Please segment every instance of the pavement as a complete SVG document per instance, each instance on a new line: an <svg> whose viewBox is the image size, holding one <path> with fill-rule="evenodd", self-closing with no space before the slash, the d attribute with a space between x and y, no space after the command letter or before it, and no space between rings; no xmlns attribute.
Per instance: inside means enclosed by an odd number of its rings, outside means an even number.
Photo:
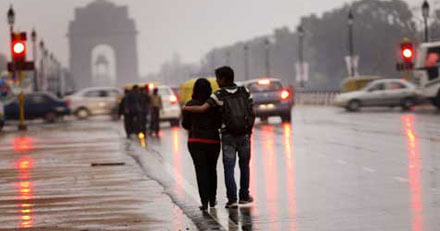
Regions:
<svg viewBox="0 0 440 231"><path fill-rule="evenodd" d="M118 124L101 119L89 121L66 121L56 124L31 123L27 132L17 132L15 127L7 126L4 132L0 133L0 230L163 230L198 230L195 225L170 198L159 183L148 177L135 159L130 154L134 141L127 141Z"/></svg>

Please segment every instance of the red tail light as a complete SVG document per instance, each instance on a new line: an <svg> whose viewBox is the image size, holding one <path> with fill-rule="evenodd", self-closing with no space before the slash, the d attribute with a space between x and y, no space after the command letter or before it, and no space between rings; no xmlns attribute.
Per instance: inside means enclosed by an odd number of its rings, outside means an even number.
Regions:
<svg viewBox="0 0 440 231"><path fill-rule="evenodd" d="M70 99L66 99L65 101L67 106L70 107L71 105L71 100Z"/></svg>
<svg viewBox="0 0 440 231"><path fill-rule="evenodd" d="M286 100L290 98L290 92L287 90L282 90L280 94L280 97L282 100Z"/></svg>
<svg viewBox="0 0 440 231"><path fill-rule="evenodd" d="M178 101L176 96L175 95L171 95L169 98L170 103L172 104L176 104Z"/></svg>

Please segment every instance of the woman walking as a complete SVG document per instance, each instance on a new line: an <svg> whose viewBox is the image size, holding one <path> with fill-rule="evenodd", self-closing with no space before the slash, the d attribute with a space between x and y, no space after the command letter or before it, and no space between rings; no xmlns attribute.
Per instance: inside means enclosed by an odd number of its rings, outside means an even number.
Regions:
<svg viewBox="0 0 440 231"><path fill-rule="evenodd" d="M199 193L202 205L199 208L204 211L208 209L208 203L210 207L215 207L217 203L216 201L217 179L216 166L220 151L220 143L219 130L221 123L220 113L216 109L212 108L206 112L200 113L183 112L183 117L182 124L185 129L189 130L188 148L194 163L196 174ZM210 83L207 79L199 78L194 85L192 98L187 104L188 106L195 105L202 105L210 97L212 90Z"/></svg>

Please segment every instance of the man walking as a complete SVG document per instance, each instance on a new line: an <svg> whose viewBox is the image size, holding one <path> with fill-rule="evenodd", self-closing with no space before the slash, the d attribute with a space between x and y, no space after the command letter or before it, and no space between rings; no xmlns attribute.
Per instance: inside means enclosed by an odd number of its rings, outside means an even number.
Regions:
<svg viewBox="0 0 440 231"><path fill-rule="evenodd" d="M237 201L237 188L234 176L234 171L237 153L238 153L240 174L239 204L245 204L253 202L253 198L249 193L250 169L249 171L250 155L250 137L255 119L255 113L253 109L253 102L250 92L244 87L238 87L234 82L234 73L231 67L225 66L215 70L216 80L221 89L213 93L209 99L202 106L185 106L183 110L191 112L205 112L211 107L218 107L221 113L222 121L221 134L224 171L228 202L225 207L228 208L235 208L238 206Z"/></svg>
<svg viewBox="0 0 440 231"><path fill-rule="evenodd" d="M132 133L136 134L141 130L140 123L140 98L137 85L134 85L131 91L130 91L126 94L121 102L120 107L120 112L123 112L124 117L124 121L127 133L127 137L128 139Z"/></svg>
<svg viewBox="0 0 440 231"><path fill-rule="evenodd" d="M150 132L151 134L154 132L157 138L158 136L159 138L160 122L160 110L162 109L163 105L161 96L158 93L158 88L154 88L152 96L150 97L151 105L151 117Z"/></svg>
<svg viewBox="0 0 440 231"><path fill-rule="evenodd" d="M141 112L140 119L141 127L141 131L145 136L146 134L148 120L148 116L150 107L151 100L150 98L149 87L147 83L144 88L141 88L140 99L140 108Z"/></svg>

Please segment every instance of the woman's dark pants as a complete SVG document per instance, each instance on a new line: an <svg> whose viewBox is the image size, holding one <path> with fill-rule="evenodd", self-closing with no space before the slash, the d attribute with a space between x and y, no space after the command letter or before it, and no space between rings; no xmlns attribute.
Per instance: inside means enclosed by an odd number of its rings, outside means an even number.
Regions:
<svg viewBox="0 0 440 231"><path fill-rule="evenodd" d="M201 200L202 205L207 205L209 201L212 203L216 201L217 181L217 174L216 170L217 162L219 156L220 150L220 144L209 144L193 142L189 142L188 147L192 157L196 172L197 181L199 193Z"/></svg>

